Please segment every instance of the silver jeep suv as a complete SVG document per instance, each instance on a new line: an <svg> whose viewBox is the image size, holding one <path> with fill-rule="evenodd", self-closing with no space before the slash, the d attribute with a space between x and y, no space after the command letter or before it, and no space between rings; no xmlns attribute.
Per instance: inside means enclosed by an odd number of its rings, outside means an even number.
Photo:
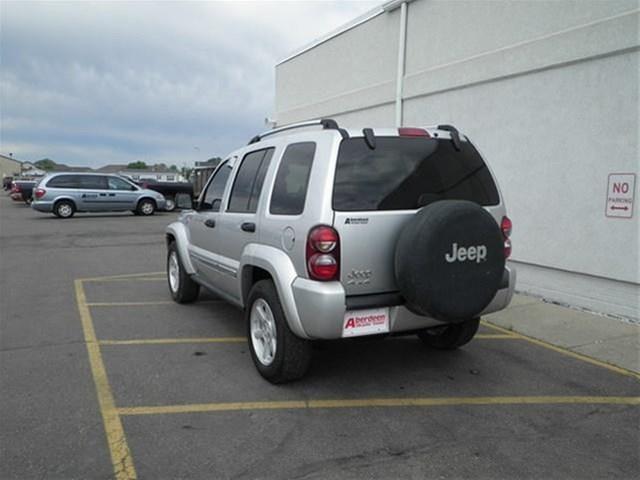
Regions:
<svg viewBox="0 0 640 480"><path fill-rule="evenodd" d="M326 119L282 127L254 137L248 145L230 154L210 177L193 211L187 211L165 229L168 248L167 267L170 293L177 303L195 302L201 285L244 310L248 341L254 363L262 376L275 384L301 378L310 366L312 340L348 338L356 336L415 333L429 348L454 349L470 341L478 329L480 316L507 307L513 295L516 272L504 264L511 251L511 222L492 173L472 143L452 126L388 129L341 129L334 120Z"/></svg>

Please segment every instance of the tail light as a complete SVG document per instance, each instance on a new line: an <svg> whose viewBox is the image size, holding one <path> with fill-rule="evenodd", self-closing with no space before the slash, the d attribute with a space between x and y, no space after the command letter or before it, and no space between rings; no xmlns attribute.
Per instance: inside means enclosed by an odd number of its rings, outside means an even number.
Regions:
<svg viewBox="0 0 640 480"><path fill-rule="evenodd" d="M510 237L512 230L512 222L507 216L503 216L501 223L501 229L504 239L504 252L505 258L509 258L511 254L512 248Z"/></svg>
<svg viewBox="0 0 640 480"><path fill-rule="evenodd" d="M20 187L18 184L14 184L12 187L11 191L14 193L19 193L21 192L21 188Z"/></svg>
<svg viewBox="0 0 640 480"><path fill-rule="evenodd" d="M425 130L420 128L403 127L398 129L399 136L412 137L430 137L429 133Z"/></svg>
<svg viewBox="0 0 640 480"><path fill-rule="evenodd" d="M34 196L39 199L43 197L46 193L46 190L43 188L36 188L34 192Z"/></svg>
<svg viewBox="0 0 640 480"><path fill-rule="evenodd" d="M339 260L340 256L339 245L339 236L334 228L327 226L317 226L310 231L308 236L306 250L307 267L310 278L321 281L330 281L339 279Z"/></svg>

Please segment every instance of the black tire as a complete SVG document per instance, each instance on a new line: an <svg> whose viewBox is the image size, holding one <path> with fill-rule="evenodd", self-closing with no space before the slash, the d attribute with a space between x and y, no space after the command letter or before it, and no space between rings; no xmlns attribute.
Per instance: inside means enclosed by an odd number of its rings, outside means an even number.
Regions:
<svg viewBox="0 0 640 480"><path fill-rule="evenodd" d="M500 228L492 215L475 202L457 200L446 200L433 203L419 210L403 229L396 246L395 259L396 281L409 309L420 315L433 317L443 321L455 323L479 316L494 297L499 288L505 268L504 241Z"/></svg>
<svg viewBox="0 0 640 480"><path fill-rule="evenodd" d="M179 256L175 242L171 242L168 247L167 260L167 274L169 291L174 301L181 304L190 303L196 301L199 295L200 287L186 272ZM172 280L170 271L170 267L173 255L175 255L175 259L178 271L176 287L172 286Z"/></svg>
<svg viewBox="0 0 640 480"><path fill-rule="evenodd" d="M156 204L154 200L148 198L144 198L139 201L137 207L137 211L138 215L145 216L150 216L154 214L156 209Z"/></svg>
<svg viewBox="0 0 640 480"><path fill-rule="evenodd" d="M166 197L165 207L164 210L168 212L173 212L176 208L176 202L174 198L172 197Z"/></svg>
<svg viewBox="0 0 640 480"><path fill-rule="evenodd" d="M418 336L424 344L432 348L442 350L453 350L470 342L475 335L479 327L480 318L475 318L459 323L438 327L430 328L418 333Z"/></svg>
<svg viewBox="0 0 640 480"><path fill-rule="evenodd" d="M61 200L56 202L53 208L53 213L58 217L63 219L70 218L73 216L76 210L75 204L69 200Z"/></svg>
<svg viewBox="0 0 640 480"><path fill-rule="evenodd" d="M303 377L307 371L310 364L312 353L312 345L310 341L298 337L290 330L281 305L275 286L271 280L261 280L254 285L250 292L245 310L245 318L249 348L254 363L260 375L273 384L278 384L292 381ZM251 315L254 306L259 307L255 304L261 300L267 303L275 324L275 354L272 361L268 365L259 360L255 345L262 341L253 336Z"/></svg>

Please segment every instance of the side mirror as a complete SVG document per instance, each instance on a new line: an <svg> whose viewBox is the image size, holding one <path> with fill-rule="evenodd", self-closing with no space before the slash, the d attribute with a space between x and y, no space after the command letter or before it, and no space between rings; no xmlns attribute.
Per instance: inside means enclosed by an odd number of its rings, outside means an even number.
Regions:
<svg viewBox="0 0 640 480"><path fill-rule="evenodd" d="M191 195L183 193L180 193L175 195L175 202L177 207L183 210L198 210L198 201L192 199Z"/></svg>
<svg viewBox="0 0 640 480"><path fill-rule="evenodd" d="M214 199L214 200L211 206L211 210L215 212L217 212L220 210L221 204L221 199Z"/></svg>

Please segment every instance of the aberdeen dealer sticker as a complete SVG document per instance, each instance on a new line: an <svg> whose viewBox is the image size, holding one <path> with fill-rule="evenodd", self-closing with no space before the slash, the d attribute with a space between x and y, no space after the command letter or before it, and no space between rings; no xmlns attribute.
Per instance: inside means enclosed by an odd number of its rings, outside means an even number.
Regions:
<svg viewBox="0 0 640 480"><path fill-rule="evenodd" d="M365 335L384 333L389 331L389 308L381 308L379 309L373 309L350 311L346 312L344 319L342 337L353 337Z"/></svg>

